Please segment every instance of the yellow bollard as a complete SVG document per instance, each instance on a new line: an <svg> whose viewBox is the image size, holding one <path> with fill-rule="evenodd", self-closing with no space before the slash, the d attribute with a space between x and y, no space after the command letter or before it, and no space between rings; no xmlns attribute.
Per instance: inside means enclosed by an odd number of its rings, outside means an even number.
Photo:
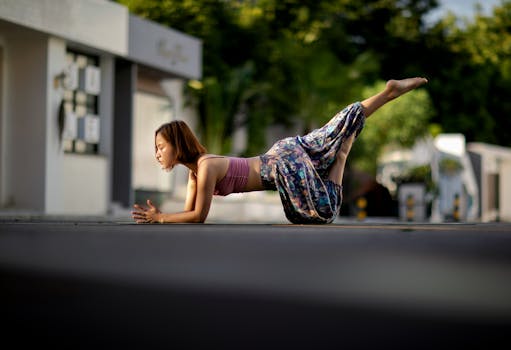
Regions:
<svg viewBox="0 0 511 350"><path fill-rule="evenodd" d="M367 200L363 197L359 197L356 202L357 210L357 219L361 221L365 219L367 215L366 210L367 204Z"/></svg>
<svg viewBox="0 0 511 350"><path fill-rule="evenodd" d="M459 221L460 219L460 198L459 194L455 194L454 196L453 211L453 218L455 221Z"/></svg>

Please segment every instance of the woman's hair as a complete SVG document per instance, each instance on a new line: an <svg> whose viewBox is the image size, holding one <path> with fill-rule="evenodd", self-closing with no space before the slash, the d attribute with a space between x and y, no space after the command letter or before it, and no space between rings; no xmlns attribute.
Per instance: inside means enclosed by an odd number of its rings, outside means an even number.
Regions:
<svg viewBox="0 0 511 350"><path fill-rule="evenodd" d="M158 133L168 142L169 142L174 149L176 154L176 161L183 163L190 163L196 161L199 157L207 152L206 148L202 145L184 121L179 120L175 120L161 125L155 132L155 138Z"/></svg>

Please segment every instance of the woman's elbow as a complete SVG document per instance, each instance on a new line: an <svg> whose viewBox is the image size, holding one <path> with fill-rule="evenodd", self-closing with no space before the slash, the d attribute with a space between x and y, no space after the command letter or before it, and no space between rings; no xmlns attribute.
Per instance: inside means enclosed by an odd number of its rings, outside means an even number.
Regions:
<svg viewBox="0 0 511 350"><path fill-rule="evenodd" d="M207 217L207 212L206 214L200 213L195 213L191 219L190 222L195 223L204 223L206 221Z"/></svg>

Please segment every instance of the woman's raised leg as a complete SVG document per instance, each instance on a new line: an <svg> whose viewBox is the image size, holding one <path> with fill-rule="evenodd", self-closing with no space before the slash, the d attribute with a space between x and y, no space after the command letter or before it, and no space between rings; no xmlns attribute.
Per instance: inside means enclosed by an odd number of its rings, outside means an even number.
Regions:
<svg viewBox="0 0 511 350"><path fill-rule="evenodd" d="M389 80L386 84L385 90L361 102L362 107L365 118L367 118L378 109L387 103L408 92L428 82L426 78L411 78L399 80ZM346 160L356 136L354 134L344 141L336 155L336 158L330 169L328 179L341 186L343 177Z"/></svg>

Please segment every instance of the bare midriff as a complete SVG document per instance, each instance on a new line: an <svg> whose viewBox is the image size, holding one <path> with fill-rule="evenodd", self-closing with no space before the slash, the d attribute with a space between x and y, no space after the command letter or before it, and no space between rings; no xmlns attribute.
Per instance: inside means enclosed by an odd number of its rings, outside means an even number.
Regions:
<svg viewBox="0 0 511 350"><path fill-rule="evenodd" d="M249 170L248 180L245 188L245 192L256 191L264 190L264 188L261 179L260 173L261 165L261 161L259 157L254 157L248 158Z"/></svg>

